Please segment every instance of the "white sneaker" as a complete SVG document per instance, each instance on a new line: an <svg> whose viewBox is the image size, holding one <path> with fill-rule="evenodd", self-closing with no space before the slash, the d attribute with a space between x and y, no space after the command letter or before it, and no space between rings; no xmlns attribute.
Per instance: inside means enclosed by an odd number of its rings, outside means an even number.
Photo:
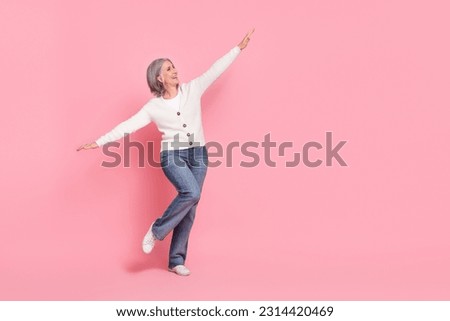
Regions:
<svg viewBox="0 0 450 321"><path fill-rule="evenodd" d="M152 229L154 222L153 222L150 227L150 228L144 238L142 244L142 246L144 253L149 254L152 250L155 244L156 240L157 240L152 231Z"/></svg>
<svg viewBox="0 0 450 321"><path fill-rule="evenodd" d="M178 275L182 276L186 276L190 275L191 272L190 271L186 266L182 265L178 265L172 268L169 268L169 271L172 272L176 273Z"/></svg>

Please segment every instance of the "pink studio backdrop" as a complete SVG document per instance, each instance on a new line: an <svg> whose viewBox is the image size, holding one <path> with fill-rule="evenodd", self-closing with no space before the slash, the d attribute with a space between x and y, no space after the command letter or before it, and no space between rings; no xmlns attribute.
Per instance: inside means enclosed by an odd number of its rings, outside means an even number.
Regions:
<svg viewBox="0 0 450 321"><path fill-rule="evenodd" d="M70 2L48 1L4 1L0 2L2 130L0 248L0 299L7 300L450 300L449 187L449 84L448 1L169 1L98 1ZM165 55L173 59L183 83L205 71L211 63L234 47L252 27L257 28L248 46L203 98L203 120L207 140L222 143L256 141L260 147L252 150L263 156L262 141L268 132L276 143L292 141L293 147L282 157L272 148L271 157L277 165L271 168L263 162L252 168L239 167L239 160L250 160L234 149L232 167L221 166L209 169L190 240L187 263L193 274L184 279L166 271L169 236L148 256L141 252L141 241L151 222L161 215L176 193L159 168L138 166L137 151L132 150L131 167L104 168L100 163L111 160L100 149L76 152L77 146L93 141L139 110L150 97L144 73L152 59ZM347 140L339 153L349 166L305 166L287 167L283 164L311 140L325 145L326 131L333 132L333 145ZM133 141L156 142L148 151L158 157L160 135L153 123L130 136ZM310 159L324 159L324 149L311 151Z"/></svg>

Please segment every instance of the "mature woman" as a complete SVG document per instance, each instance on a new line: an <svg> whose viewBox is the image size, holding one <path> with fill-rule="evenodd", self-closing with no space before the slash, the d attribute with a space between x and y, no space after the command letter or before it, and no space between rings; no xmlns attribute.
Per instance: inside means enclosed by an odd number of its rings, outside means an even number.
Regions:
<svg viewBox="0 0 450 321"><path fill-rule="evenodd" d="M151 122L155 122L162 135L160 157L162 169L166 176L177 190L178 194L162 215L152 223L142 242L143 251L147 254L151 252L157 240L162 240L173 230L169 256L169 271L185 276L189 275L190 271L185 265L189 235L194 219L208 165L208 157L201 119L201 97L207 88L227 69L239 54L247 45L254 30L247 33L243 40L226 54L215 62L205 73L187 83L179 84L177 70L170 59L162 58L154 60L147 69L147 80L151 91L156 97L152 98L133 116L118 125L108 133L91 143L80 146L77 150L97 148L105 144L119 139L145 126Z"/></svg>

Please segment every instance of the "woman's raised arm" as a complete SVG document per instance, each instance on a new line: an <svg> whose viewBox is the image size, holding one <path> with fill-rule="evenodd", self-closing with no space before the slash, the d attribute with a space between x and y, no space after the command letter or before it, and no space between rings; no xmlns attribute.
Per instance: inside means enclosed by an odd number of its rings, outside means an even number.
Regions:
<svg viewBox="0 0 450 321"><path fill-rule="evenodd" d="M249 31L240 43L234 47L226 54L213 63L211 67L207 71L197 78L193 79L192 83L196 85L199 90L201 94L226 70L236 58L239 54L247 45L250 39L251 34L254 32L254 28L253 30Z"/></svg>

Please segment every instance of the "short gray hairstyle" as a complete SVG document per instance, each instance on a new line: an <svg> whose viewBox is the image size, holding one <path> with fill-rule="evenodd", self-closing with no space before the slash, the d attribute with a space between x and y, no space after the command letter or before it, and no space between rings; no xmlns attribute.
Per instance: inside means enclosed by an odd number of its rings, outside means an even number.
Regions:
<svg viewBox="0 0 450 321"><path fill-rule="evenodd" d="M147 69L147 82L151 92L158 97L159 97L163 96L166 90L163 83L158 80L157 77L161 74L161 70L162 66L165 61L168 61L173 64L171 60L168 58L158 58L151 62Z"/></svg>

